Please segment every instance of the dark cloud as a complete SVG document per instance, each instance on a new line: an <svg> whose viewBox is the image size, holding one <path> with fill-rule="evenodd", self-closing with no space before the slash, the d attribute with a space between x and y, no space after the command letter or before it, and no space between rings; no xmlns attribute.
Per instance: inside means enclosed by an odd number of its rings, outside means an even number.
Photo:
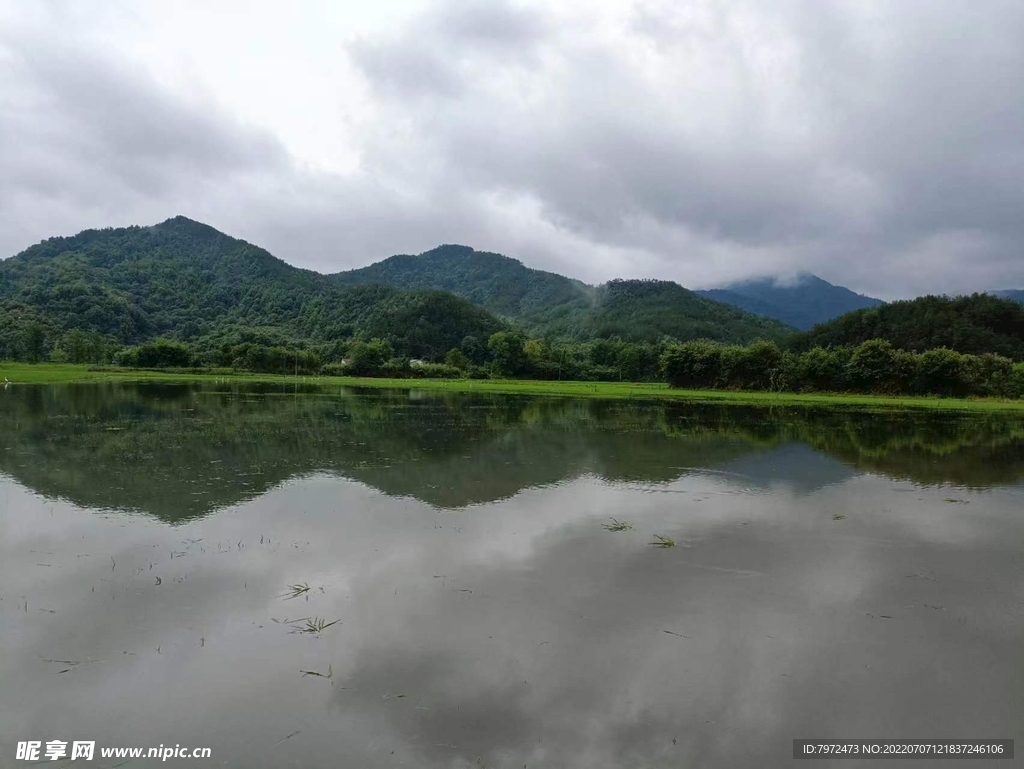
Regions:
<svg viewBox="0 0 1024 769"><path fill-rule="evenodd" d="M15 76L0 86L0 155L5 167L4 253L12 253L33 240L84 226L157 220L181 211L260 243L290 261L326 271L355 266L395 253L425 250L443 241L465 242L594 282L617 276L667 277L695 287L730 279L807 270L883 298L1024 284L1024 220L1018 182L1024 172L1024 100L1016 86L1024 76L1024 5L992 2L981 15L970 2L865 4L803 0L563 5L442 0L380 34L363 34L340 47L363 80L366 98L353 102L358 167L343 174L292 163L280 140L207 104L174 95L96 47L0 39Z"/></svg>
<svg viewBox="0 0 1024 769"><path fill-rule="evenodd" d="M460 184L537 200L544 219L594 245L648 251L655 269L687 282L704 282L718 274L771 273L797 267L867 283L872 290L891 295L919 288L957 290L966 281L974 286L1024 279L1024 265L1005 256L1020 235L1021 205L1013 186L1024 162L1024 100L1015 98L1013 85L1024 73L1024 50L1020 47L1024 10L1006 3L980 15L963 3L940 7L901 3L870 10L851 4L787 3L726 6L698 3L707 13L678 14L647 5L638 8L631 35L617 45L589 29L569 27L537 43L545 48L518 76L521 89L536 85L533 101L486 85L508 67L499 55L477 50L476 82L461 87L474 100L432 101L412 116L420 140ZM367 78L400 79L403 53L423 31L412 24L406 35L391 39L394 68L381 47ZM931 276L917 274L922 262L935 261L944 268ZM871 272L853 271L841 263L856 256ZM709 255L720 259L711 269L700 264ZM638 235L636 222L647 222L646 236Z"/></svg>

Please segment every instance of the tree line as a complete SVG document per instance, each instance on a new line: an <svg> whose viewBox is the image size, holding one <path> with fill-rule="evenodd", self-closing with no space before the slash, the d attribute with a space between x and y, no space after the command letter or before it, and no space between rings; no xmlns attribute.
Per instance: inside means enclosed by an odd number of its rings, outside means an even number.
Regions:
<svg viewBox="0 0 1024 769"><path fill-rule="evenodd" d="M189 343L162 338L132 346L121 346L93 332L73 330L60 336L47 352L42 326L30 324L23 334L27 360L105 364L134 368L214 369L284 374L386 377L497 378L586 381L666 382L678 388L798 392L819 392L960 397L1024 397L1024 364L993 353L973 355L940 348L917 352L899 349L886 340L874 339L855 346L815 347L802 352L782 349L775 342L761 341L745 346L702 340L682 342L666 338L657 343L623 341L618 338L574 342L532 338L518 331L499 331L485 338L469 335L445 352L422 360L409 357L408 348L383 337L356 337L320 343L290 340L273 331L244 329L220 338L202 338Z"/></svg>
<svg viewBox="0 0 1024 769"><path fill-rule="evenodd" d="M721 389L765 391L857 393L896 395L929 395L955 397L1024 397L1024 364L993 353L973 355L940 348L919 352L898 349L886 340L872 339L855 346L815 347L804 352L784 351L772 342L758 342L748 346L728 346L706 341L694 341L669 345L661 357L662 373L671 386L694 389Z"/></svg>

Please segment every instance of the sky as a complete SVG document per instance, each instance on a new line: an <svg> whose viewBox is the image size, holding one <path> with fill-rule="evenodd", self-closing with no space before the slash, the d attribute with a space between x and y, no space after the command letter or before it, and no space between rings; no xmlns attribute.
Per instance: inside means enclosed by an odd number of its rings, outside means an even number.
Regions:
<svg viewBox="0 0 1024 769"><path fill-rule="evenodd" d="M262 246L292 264L330 273L446 243L461 243L594 283L617 277L671 279L693 288L806 271L881 299L1024 286L1024 5L1017 0L597 0L376 0L299 0L285 4L268 0L106 0L102 3L0 0L0 256L10 256L45 238L97 227L153 224L181 214Z"/></svg>

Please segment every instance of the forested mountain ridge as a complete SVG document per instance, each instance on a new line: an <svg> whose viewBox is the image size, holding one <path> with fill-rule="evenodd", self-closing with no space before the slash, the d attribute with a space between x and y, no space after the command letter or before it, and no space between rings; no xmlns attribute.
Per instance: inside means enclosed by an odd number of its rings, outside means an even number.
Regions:
<svg viewBox="0 0 1024 769"><path fill-rule="evenodd" d="M854 346L873 339L885 339L898 349L918 352L943 347L959 352L973 354L995 353L1019 361L1024 360L1024 306L1014 301L986 294L956 297L928 296L885 304L878 307L855 311L818 326L811 331L793 338L792 344L795 349L806 350L816 346L825 347Z"/></svg>
<svg viewBox="0 0 1024 769"><path fill-rule="evenodd" d="M21 357L34 360L51 356L59 340L75 331L75 348L85 344L80 334L91 334L90 349L134 345L161 337L187 343L205 360L230 360L230 355L213 355L211 351L245 343L282 347L317 346L326 361L341 357L342 346L323 351L324 344L377 337L387 340L397 356L439 360L469 337L468 350L485 347L490 334L516 326L535 336L577 341L616 336L632 341L655 342L666 336L684 339L698 337L741 343L760 338L782 340L791 329L699 297L677 285L663 282L616 281L598 288L552 273L530 269L517 260L460 246L442 246L422 256L397 256L354 272L326 275L294 267L256 246L180 216L152 226L84 231L72 237L52 237L0 263L0 358ZM70 360L100 360L104 355L71 355Z"/></svg>
<svg viewBox="0 0 1024 769"><path fill-rule="evenodd" d="M734 343L746 343L759 339L781 341L790 338L794 329L771 319L759 317L720 302L708 299L671 281L649 280L613 280L597 288L596 303L582 326L586 335L601 338L617 336L630 341L652 340L666 336L679 339L701 338Z"/></svg>
<svg viewBox="0 0 1024 769"><path fill-rule="evenodd" d="M729 305L702 297L673 282L650 280L614 280L596 287L561 275L529 268L516 259L459 245L445 245L418 255L397 255L366 267L329 276L340 284L381 283L403 289L428 288L451 291L499 315L520 323L530 334L579 341L617 336L625 340L654 342L664 336L685 339L702 337L721 341L742 343L760 339L783 340L794 330L774 320L758 317Z"/></svg>
<svg viewBox="0 0 1024 769"><path fill-rule="evenodd" d="M266 344L342 340L356 335L390 337L399 342L400 353L411 356L441 356L468 336L485 339L506 326L491 314L452 294L433 291L406 292L380 285L341 286L315 272L295 268L262 249L183 217L176 217L155 226L84 231L73 237L48 239L0 263L0 357L15 357L15 348L33 334L50 341L72 330L98 335L108 342L130 345L163 336L208 347L250 341Z"/></svg>
<svg viewBox="0 0 1024 769"><path fill-rule="evenodd" d="M737 282L719 288L697 291L701 296L730 304L752 313L772 318L804 331L852 311L881 305L883 301L856 293L847 288L832 284L814 275L802 273L795 281L787 283L768 278Z"/></svg>
<svg viewBox="0 0 1024 769"><path fill-rule="evenodd" d="M498 254L479 251L464 245L446 244L418 255L395 255L362 268L334 274L329 277L340 284L381 284L403 289L431 289L447 291L463 297L495 314L519 320L534 319L538 322L558 317L559 312L588 309L594 302L594 288L583 283L554 273L526 267L518 260Z"/></svg>

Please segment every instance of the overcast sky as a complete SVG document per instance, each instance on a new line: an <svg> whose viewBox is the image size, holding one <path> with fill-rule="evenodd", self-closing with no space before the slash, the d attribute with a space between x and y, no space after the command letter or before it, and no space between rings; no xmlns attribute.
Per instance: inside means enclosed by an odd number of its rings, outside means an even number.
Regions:
<svg viewBox="0 0 1024 769"><path fill-rule="evenodd" d="M528 264L598 283L613 277L660 277L698 288L739 278L807 271L882 298L1024 285L1024 4L1016 0L753 0L577 1L449 0L303 1L255 0L105 0L101 3L0 0L0 255L9 256L40 240L93 227L151 224L181 213L265 247L292 264L332 272L449 242L512 255Z"/></svg>

